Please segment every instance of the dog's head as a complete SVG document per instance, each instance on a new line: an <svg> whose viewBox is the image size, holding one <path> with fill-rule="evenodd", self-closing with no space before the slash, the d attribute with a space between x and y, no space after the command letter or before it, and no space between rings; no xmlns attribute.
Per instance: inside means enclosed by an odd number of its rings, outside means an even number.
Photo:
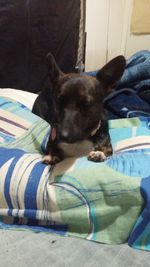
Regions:
<svg viewBox="0 0 150 267"><path fill-rule="evenodd" d="M67 74L62 73L56 63L52 55L48 53L47 60L48 58L49 72L50 77L53 87L53 97L54 107L56 115L56 126L57 136L59 140L63 142L72 143L83 140L94 134L99 127L104 115L103 108L103 99L115 85L117 81L121 78L125 67L125 60L123 56L119 56L115 58L108 63L101 69L97 73L96 77L94 77L82 74L77 74L73 73Z"/></svg>

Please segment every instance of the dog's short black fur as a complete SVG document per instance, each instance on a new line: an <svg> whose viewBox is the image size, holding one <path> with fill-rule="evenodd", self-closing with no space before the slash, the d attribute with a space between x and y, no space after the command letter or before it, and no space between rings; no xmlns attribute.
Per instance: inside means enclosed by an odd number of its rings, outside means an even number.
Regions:
<svg viewBox="0 0 150 267"><path fill-rule="evenodd" d="M60 161L67 156L76 156L87 155L89 160L96 161L103 161L108 156L112 154L112 148L108 128L108 124L104 114L103 105L103 99L112 89L121 77L125 68L126 63L124 56L119 56L115 58L108 63L101 69L97 73L96 77L92 77L84 74L73 74L75 73L66 74L62 73L56 63L52 55L49 53L47 57L48 62L50 79L53 87L42 91L35 102L33 109L33 112L48 121L52 125L51 134L47 146L47 154L44 158L43 161L48 164L54 164Z"/></svg>

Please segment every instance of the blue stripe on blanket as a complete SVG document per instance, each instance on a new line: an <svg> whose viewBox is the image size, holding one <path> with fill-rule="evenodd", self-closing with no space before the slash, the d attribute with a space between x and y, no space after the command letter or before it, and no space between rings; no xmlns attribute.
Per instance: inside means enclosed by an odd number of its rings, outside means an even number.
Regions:
<svg viewBox="0 0 150 267"><path fill-rule="evenodd" d="M113 169L120 172L121 173L123 173L132 177L145 177L148 175L150 175L150 154L146 154L146 151L148 150L143 150L137 149L139 150L132 150L127 152L123 152L115 155L106 161L106 164Z"/></svg>
<svg viewBox="0 0 150 267"><path fill-rule="evenodd" d="M21 223L15 218L13 222L13 226L12 224L7 224L1 221L0 219L0 229L8 229L12 230L12 225L13 227L13 229L20 230L26 231L24 230L32 231L37 233L42 232L59 234L65 236L67 232L68 228L68 225L66 224L52 224L40 226L37 221L31 220L30 220L24 224L21 221Z"/></svg>
<svg viewBox="0 0 150 267"><path fill-rule="evenodd" d="M140 249L150 250L150 175L141 180L141 192L145 201L145 206L143 211L138 219L136 224L129 238L128 243L131 246Z"/></svg>
<svg viewBox="0 0 150 267"><path fill-rule="evenodd" d="M13 142L15 139L15 138L7 134L0 132L0 137L2 138L3 142L7 142L5 143L9 142Z"/></svg>
<svg viewBox="0 0 150 267"><path fill-rule="evenodd" d="M4 165L3 164L11 159L13 159L12 160L8 168L6 175L4 186L4 195L8 206L10 210L8 210L8 215L10 216L12 215L12 211L13 207L12 202L10 196L10 188L11 178L15 167L17 163L20 158L24 153L24 152L18 149L13 149L9 150L0 147L0 154L5 155L5 157L0 157L0 166Z"/></svg>
<svg viewBox="0 0 150 267"><path fill-rule="evenodd" d="M26 186L24 198L25 206L25 214L24 212L25 217L28 217L28 209L31 209L32 211L37 210L36 196L38 187L40 180L42 174L45 168L45 164L37 163L36 163L33 168L31 172ZM33 213L35 214L31 217L34 219L36 219L36 212Z"/></svg>

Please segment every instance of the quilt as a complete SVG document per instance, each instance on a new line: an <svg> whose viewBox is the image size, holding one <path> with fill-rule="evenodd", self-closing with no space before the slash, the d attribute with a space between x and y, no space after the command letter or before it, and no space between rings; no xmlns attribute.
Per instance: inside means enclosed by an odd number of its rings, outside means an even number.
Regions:
<svg viewBox="0 0 150 267"><path fill-rule="evenodd" d="M136 117L112 120L109 121L109 128L114 151L114 154L104 162L100 163L89 162L86 157L76 158L68 158L54 166L48 166L42 163L42 158L51 128L46 122L35 115L24 105L5 97L0 97L0 229L29 230L37 232L42 231L83 238L88 240L110 244L118 244L126 242L132 247L140 249L150 250L150 222L149 224L150 213L150 117Z"/></svg>

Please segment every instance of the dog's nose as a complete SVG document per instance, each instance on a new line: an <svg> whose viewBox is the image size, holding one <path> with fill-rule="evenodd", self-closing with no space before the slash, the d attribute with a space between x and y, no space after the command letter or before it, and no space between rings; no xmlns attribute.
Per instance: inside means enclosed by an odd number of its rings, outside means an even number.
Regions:
<svg viewBox="0 0 150 267"><path fill-rule="evenodd" d="M61 131L60 137L62 141L66 141L67 142L69 138L69 131L65 129Z"/></svg>
<svg viewBox="0 0 150 267"><path fill-rule="evenodd" d="M76 136L72 134L73 133L69 131L64 129L63 131L62 129L60 136L60 140L63 142L69 143L73 143L76 142L77 136L76 134Z"/></svg>

